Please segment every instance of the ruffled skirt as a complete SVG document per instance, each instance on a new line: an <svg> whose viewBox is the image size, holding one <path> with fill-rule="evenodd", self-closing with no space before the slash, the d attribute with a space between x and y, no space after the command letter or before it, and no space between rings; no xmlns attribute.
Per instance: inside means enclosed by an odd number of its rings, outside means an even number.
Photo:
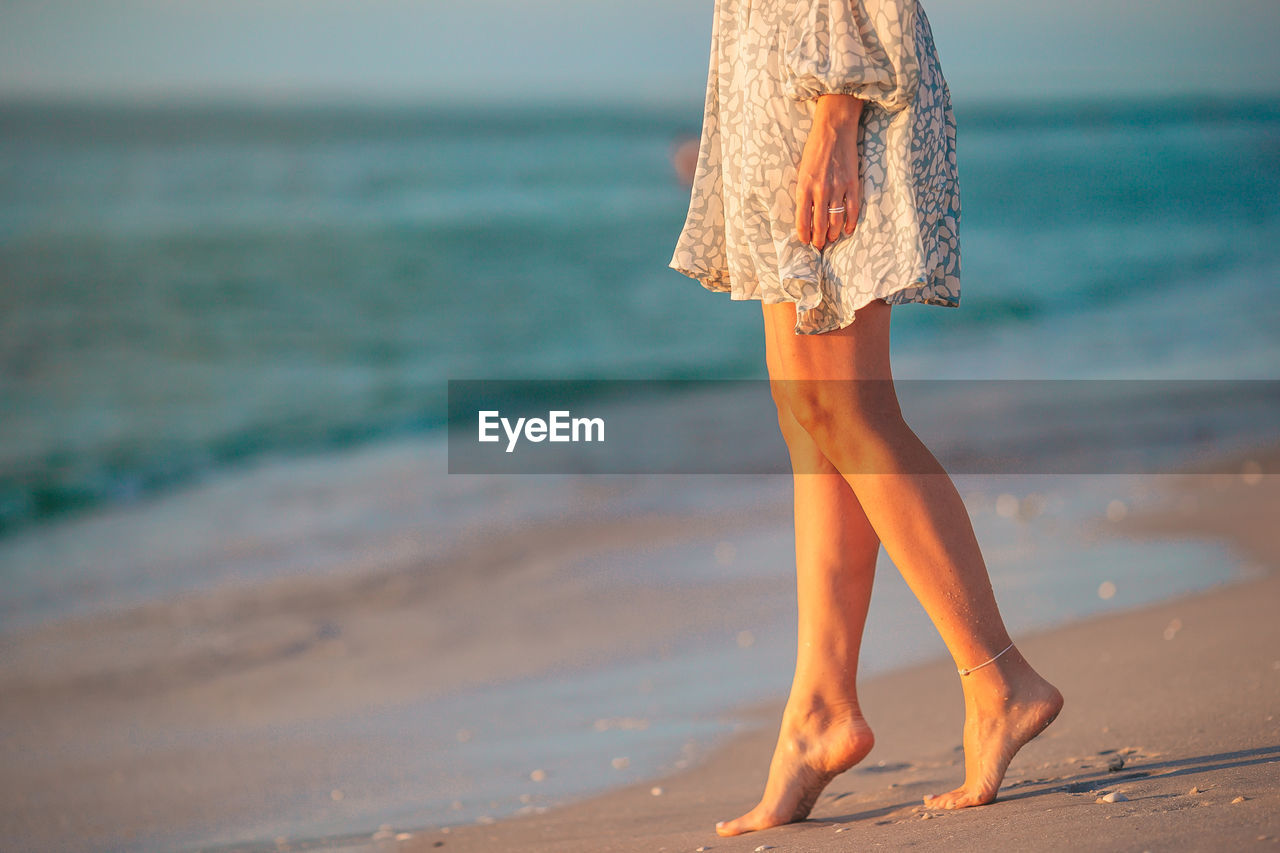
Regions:
<svg viewBox="0 0 1280 853"><path fill-rule="evenodd" d="M669 265L713 291L728 292L732 299L796 303L796 334L817 334L852 324L856 310L874 300L958 307L960 294L959 196L954 115L927 18L916 0L903 18L913 30L898 45L914 55L920 74L899 105L868 99L858 131L862 201L854 232L818 250L796 237L794 192L800 159L817 100L796 95L796 51L813 42L810 33L796 30L813 0L717 0L702 132L688 214ZM872 44L892 56L895 34L870 19L858 21L860 44ZM856 84L829 89L858 94ZM872 4L853 3L854 11Z"/></svg>

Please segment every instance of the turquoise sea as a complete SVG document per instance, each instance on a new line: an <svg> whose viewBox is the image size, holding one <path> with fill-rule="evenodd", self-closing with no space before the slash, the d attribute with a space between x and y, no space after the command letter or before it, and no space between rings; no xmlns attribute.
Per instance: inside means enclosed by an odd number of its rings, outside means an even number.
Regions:
<svg viewBox="0 0 1280 853"><path fill-rule="evenodd" d="M666 267L689 197L670 163L672 144L699 129L700 107L532 107L492 114L443 108L120 107L11 104L0 107L0 535L115 502L135 500L269 454L315 453L436 430L443 423L446 380L492 378L738 378L763 376L759 308L730 302ZM895 313L898 376L985 378L1277 378L1280 346L1280 101L1166 101L957 104L962 192L963 297L960 310L907 305Z"/></svg>

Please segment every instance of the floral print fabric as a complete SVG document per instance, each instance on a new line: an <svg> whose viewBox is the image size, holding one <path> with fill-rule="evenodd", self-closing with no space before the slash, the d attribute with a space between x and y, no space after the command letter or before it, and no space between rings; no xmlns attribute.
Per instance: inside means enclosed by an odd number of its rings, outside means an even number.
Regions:
<svg viewBox="0 0 1280 853"><path fill-rule="evenodd" d="M734 299L797 303L796 334L823 333L850 325L858 308L878 298L893 304L913 302L956 307L960 298L959 199L954 115L927 18L917 0L716 0L702 134L687 218L669 266ZM851 94L866 100L859 132L862 202L854 232L818 250L796 237L794 193L798 166L819 94Z"/></svg>

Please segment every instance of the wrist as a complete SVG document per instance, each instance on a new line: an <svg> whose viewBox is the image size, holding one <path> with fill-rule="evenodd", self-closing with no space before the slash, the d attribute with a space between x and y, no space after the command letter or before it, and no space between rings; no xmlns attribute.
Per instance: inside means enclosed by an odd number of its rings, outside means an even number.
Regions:
<svg viewBox="0 0 1280 853"><path fill-rule="evenodd" d="M838 129L852 126L856 127L860 120L865 101L855 96L846 94L824 93L817 98L814 116L814 121L819 121Z"/></svg>

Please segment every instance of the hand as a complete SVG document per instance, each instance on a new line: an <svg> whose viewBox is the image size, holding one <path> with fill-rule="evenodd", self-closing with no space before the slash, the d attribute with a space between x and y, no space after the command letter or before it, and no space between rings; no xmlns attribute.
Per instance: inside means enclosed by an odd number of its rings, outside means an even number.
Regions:
<svg viewBox="0 0 1280 853"><path fill-rule="evenodd" d="M835 240L843 232L846 236L853 233L861 205L861 187L857 141L863 101L851 95L825 94L818 98L811 129L808 135L799 165L795 191L796 211L796 232L800 241L821 250ZM829 212L829 208L844 206L843 212Z"/></svg>

